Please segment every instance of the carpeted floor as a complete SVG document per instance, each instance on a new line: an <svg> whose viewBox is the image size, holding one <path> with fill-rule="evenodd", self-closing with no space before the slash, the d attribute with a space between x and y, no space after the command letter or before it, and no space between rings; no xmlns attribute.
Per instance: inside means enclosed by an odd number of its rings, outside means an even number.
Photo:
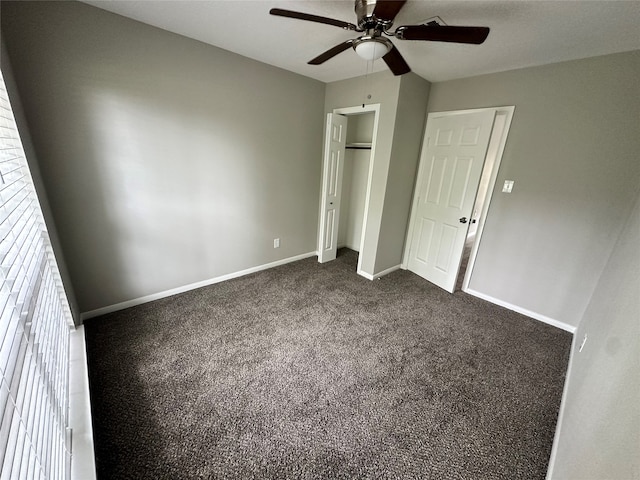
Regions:
<svg viewBox="0 0 640 480"><path fill-rule="evenodd" d="M99 479L271 478L276 479L363 478L391 479L543 479L546 473L572 335L460 292L450 295L407 271L398 271L373 282L355 275L357 253L344 250L336 261L320 265L315 257L100 317L85 322L97 467Z"/></svg>

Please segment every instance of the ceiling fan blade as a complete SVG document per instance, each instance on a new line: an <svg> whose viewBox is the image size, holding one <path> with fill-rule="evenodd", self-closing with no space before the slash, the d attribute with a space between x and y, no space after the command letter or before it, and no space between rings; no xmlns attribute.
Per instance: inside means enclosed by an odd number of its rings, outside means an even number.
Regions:
<svg viewBox="0 0 640 480"><path fill-rule="evenodd" d="M488 27L445 26L438 25L415 25L411 26L402 26L398 27L395 33L396 37L403 40L420 40L475 44L482 44L486 39L490 30Z"/></svg>
<svg viewBox="0 0 640 480"><path fill-rule="evenodd" d="M272 15L303 20L336 26L348 30L356 30L356 25L343 21L325 17L277 8L272 8L269 13Z"/></svg>
<svg viewBox="0 0 640 480"><path fill-rule="evenodd" d="M354 40L350 39L343 43L339 44L316 57L308 62L308 64L313 65L319 65L325 62L335 56L351 47L352 47Z"/></svg>
<svg viewBox="0 0 640 480"><path fill-rule="evenodd" d="M411 70L409 66L395 46L393 46L391 50L385 55L382 58L392 72L396 76L405 74L410 72Z"/></svg>
<svg viewBox="0 0 640 480"><path fill-rule="evenodd" d="M377 0L375 5L373 14L379 19L393 21L398 13L407 1L405 0Z"/></svg>

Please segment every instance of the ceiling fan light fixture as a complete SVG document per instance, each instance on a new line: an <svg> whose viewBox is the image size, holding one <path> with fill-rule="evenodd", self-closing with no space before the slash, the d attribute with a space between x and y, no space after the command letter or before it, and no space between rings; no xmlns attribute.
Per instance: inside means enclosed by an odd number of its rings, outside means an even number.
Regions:
<svg viewBox="0 0 640 480"><path fill-rule="evenodd" d="M485 41L490 31L490 27L462 26L446 26L439 17L434 17L419 25L401 25L392 32L390 29L397 15L407 0L354 0L358 25L340 20L306 13L276 8L268 11L272 15L335 26L349 31L362 32L366 34L354 39L349 39L333 47L307 62L311 65L320 65L352 47L361 58L371 62L381 57L394 75L402 75L412 71L398 49L383 35L399 40L447 42L479 45Z"/></svg>
<svg viewBox="0 0 640 480"><path fill-rule="evenodd" d="M392 47L391 43L386 39L378 37L361 37L357 43L355 43L354 48L357 54L362 58L368 61L372 61L381 58L389 52Z"/></svg>

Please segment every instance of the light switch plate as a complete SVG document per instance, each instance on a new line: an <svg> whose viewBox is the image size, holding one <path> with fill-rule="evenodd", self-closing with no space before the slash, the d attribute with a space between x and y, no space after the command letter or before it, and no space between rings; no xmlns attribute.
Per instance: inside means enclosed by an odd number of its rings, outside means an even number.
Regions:
<svg viewBox="0 0 640 480"><path fill-rule="evenodd" d="M515 181L509 180L505 180L502 191L504 193L511 193L513 188L514 182Z"/></svg>

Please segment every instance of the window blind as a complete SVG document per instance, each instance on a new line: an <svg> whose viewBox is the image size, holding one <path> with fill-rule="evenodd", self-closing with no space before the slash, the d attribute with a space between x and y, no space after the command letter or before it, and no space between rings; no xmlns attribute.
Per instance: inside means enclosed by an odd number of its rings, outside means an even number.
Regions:
<svg viewBox="0 0 640 480"><path fill-rule="evenodd" d="M69 334L73 324L71 314L16 125L3 78L0 72L0 370L0 479L68 479L70 471L70 435L68 431L68 396Z"/></svg>

